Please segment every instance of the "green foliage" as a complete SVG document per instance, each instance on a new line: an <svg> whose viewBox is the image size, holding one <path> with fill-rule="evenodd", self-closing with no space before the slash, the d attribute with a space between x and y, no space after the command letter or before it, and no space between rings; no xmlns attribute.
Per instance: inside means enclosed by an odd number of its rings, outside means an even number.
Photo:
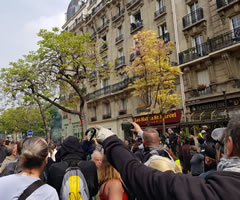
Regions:
<svg viewBox="0 0 240 200"><path fill-rule="evenodd" d="M6 132L7 134L20 133L25 132L28 130L33 130L34 134L35 135L39 135L44 136L45 134L43 122L38 108L36 107L27 107L29 108L23 107L20 107L16 108L11 108L3 111L1 115L0 116L0 131L4 133ZM47 111L46 113L47 119L50 120L50 115Z"/></svg>

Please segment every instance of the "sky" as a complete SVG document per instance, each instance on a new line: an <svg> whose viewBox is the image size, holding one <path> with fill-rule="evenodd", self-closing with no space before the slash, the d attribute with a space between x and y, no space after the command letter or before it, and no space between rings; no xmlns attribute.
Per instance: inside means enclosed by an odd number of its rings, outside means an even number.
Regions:
<svg viewBox="0 0 240 200"><path fill-rule="evenodd" d="M52 27L61 27L65 22L65 14L67 10L70 0L6 0L2 0L1 2L0 8L0 68L8 67L10 62L16 61L26 54L30 51L37 49L37 41L41 38L38 38L37 34L40 29L46 29L51 30Z"/></svg>

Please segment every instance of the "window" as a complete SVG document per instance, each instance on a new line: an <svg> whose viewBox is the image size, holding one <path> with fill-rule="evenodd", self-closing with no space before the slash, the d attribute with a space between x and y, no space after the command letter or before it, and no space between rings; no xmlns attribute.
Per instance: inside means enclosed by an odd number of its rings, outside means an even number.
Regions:
<svg viewBox="0 0 240 200"><path fill-rule="evenodd" d="M231 19L232 25L232 29L235 29L240 28L240 16L236 16Z"/></svg>
<svg viewBox="0 0 240 200"><path fill-rule="evenodd" d="M127 110L127 103L126 99L122 99L121 101L122 105L122 110Z"/></svg>
<svg viewBox="0 0 240 200"><path fill-rule="evenodd" d="M169 36L167 28L167 25L165 24L161 25L158 26L158 31L159 37L160 39L165 41L166 42L167 42L169 41L169 37L167 36Z"/></svg>
<svg viewBox="0 0 240 200"><path fill-rule="evenodd" d="M105 112L105 114L107 115L111 115L111 108L110 103L106 103L105 106L106 111L105 109L106 114Z"/></svg>
<svg viewBox="0 0 240 200"><path fill-rule="evenodd" d="M203 36L201 35L200 35L193 37L192 41L193 45L193 47L197 48L196 49L196 53L199 55L197 56L202 56L204 55L203 40Z"/></svg>
<svg viewBox="0 0 240 200"><path fill-rule="evenodd" d="M108 85L108 79L103 79L102 82L103 87L107 87Z"/></svg>
<svg viewBox="0 0 240 200"><path fill-rule="evenodd" d="M93 108L93 117L96 118L97 116L97 109L95 105Z"/></svg>
<svg viewBox="0 0 240 200"><path fill-rule="evenodd" d="M138 27L142 25L141 11L140 13L140 11L134 15L130 15L131 30L132 31Z"/></svg>
<svg viewBox="0 0 240 200"><path fill-rule="evenodd" d="M156 10L159 10L163 8L164 6L164 0L157 0L156 3Z"/></svg>
<svg viewBox="0 0 240 200"><path fill-rule="evenodd" d="M105 15L102 17L102 24L105 25L107 21L107 19Z"/></svg>
<svg viewBox="0 0 240 200"><path fill-rule="evenodd" d="M120 58L124 56L123 51L123 49L119 49L118 52L118 57Z"/></svg>
<svg viewBox="0 0 240 200"><path fill-rule="evenodd" d="M122 34L122 26L119 26L117 29L117 37L121 36Z"/></svg>
<svg viewBox="0 0 240 200"><path fill-rule="evenodd" d="M198 15L197 10L199 7L199 6L198 2L194 2L194 3L188 6L188 12L190 15L190 20L189 18L190 22L191 23L195 23L198 19Z"/></svg>
<svg viewBox="0 0 240 200"><path fill-rule="evenodd" d="M117 14L120 15L121 13L121 7L120 3L117 7Z"/></svg>
<svg viewBox="0 0 240 200"><path fill-rule="evenodd" d="M197 72L198 84L199 85L205 85L207 88L210 84L210 81L209 76L207 68L206 70L204 70Z"/></svg>

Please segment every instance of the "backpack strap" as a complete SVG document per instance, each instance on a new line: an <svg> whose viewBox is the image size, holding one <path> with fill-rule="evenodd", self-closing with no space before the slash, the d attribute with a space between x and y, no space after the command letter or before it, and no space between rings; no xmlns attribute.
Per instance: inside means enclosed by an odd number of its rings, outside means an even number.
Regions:
<svg viewBox="0 0 240 200"><path fill-rule="evenodd" d="M38 180L34 182L25 189L18 199L19 200L24 200L28 198L31 194L41 186L45 184L40 180Z"/></svg>

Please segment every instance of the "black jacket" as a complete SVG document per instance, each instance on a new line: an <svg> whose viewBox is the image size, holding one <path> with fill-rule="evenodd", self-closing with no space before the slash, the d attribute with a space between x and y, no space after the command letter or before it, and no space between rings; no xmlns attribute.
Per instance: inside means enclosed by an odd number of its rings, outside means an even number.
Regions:
<svg viewBox="0 0 240 200"><path fill-rule="evenodd" d="M56 189L58 194L60 194L60 192L65 171L68 167L68 164L73 161L77 162L81 161L79 165L82 172L86 180L88 187L90 195L90 197L92 197L96 195L98 191L98 182L96 166L94 162L90 161L84 161L79 155L75 153L72 153L65 156L64 157L60 162L52 164L49 169L48 172L48 176L47 183Z"/></svg>
<svg viewBox="0 0 240 200"><path fill-rule="evenodd" d="M3 162L7 155L8 151L8 150L4 145L0 145L0 167L2 162Z"/></svg>
<svg viewBox="0 0 240 200"><path fill-rule="evenodd" d="M240 192L239 188L240 184L240 173L232 172L217 172L210 175L205 179L198 177L193 177L189 175L179 174L175 174L171 171L163 172L147 167L137 161L132 153L126 148L124 146L121 140L114 136L111 136L104 141L103 145L109 162L119 171L124 182L127 188L140 199L145 200L153 200L157 199L166 200L226 200L240 200Z"/></svg>

